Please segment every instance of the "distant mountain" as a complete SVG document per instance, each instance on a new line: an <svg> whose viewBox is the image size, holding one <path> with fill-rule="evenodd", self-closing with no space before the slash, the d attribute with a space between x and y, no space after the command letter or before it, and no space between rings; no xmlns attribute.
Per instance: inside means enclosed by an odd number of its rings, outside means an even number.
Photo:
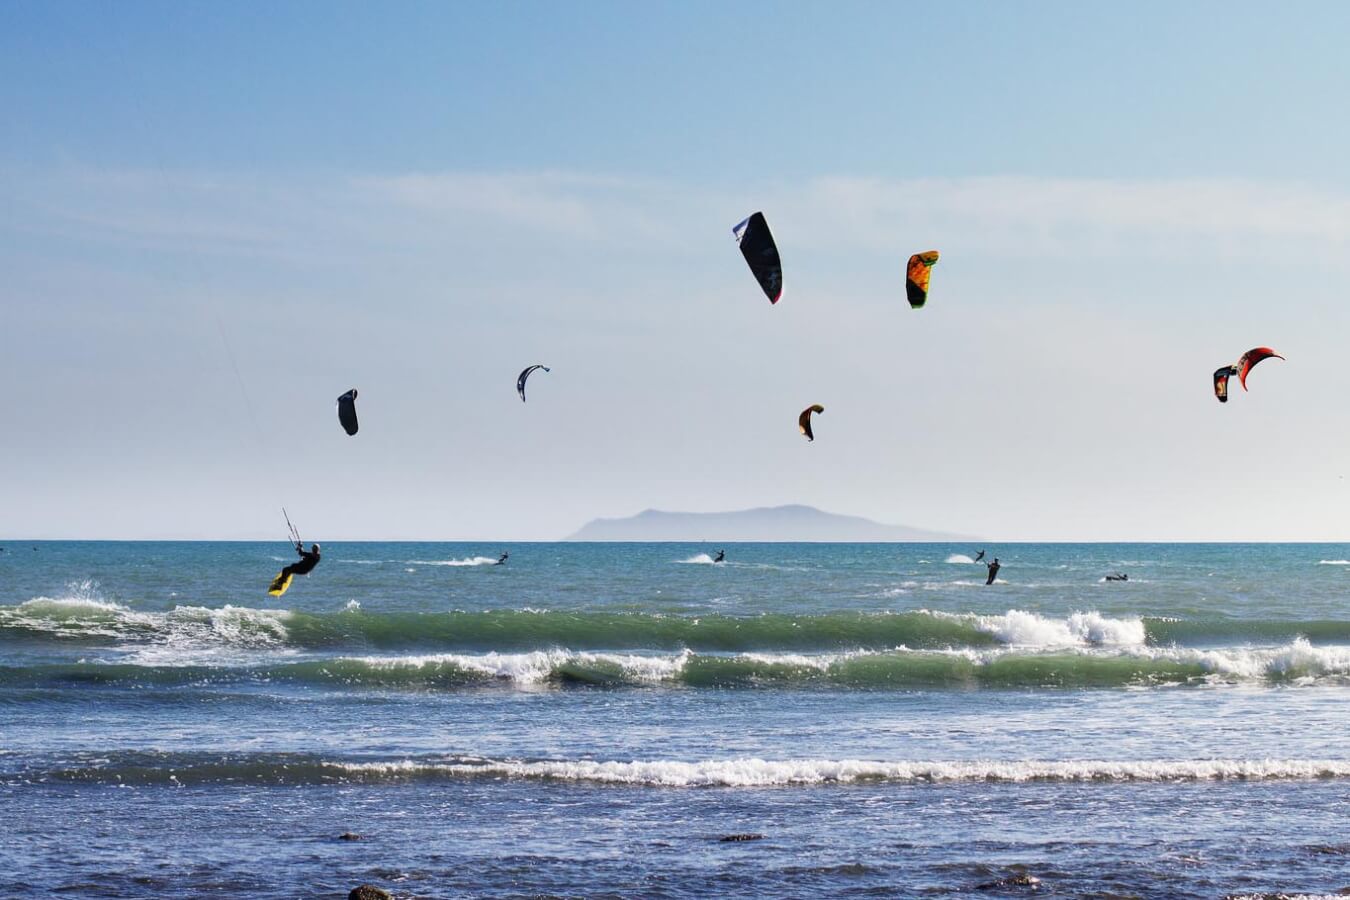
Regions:
<svg viewBox="0 0 1350 900"><path fill-rule="evenodd" d="M921 530L905 526L881 524L861 517L831 514L803 504L735 511L708 513L673 512L649 509L631 517L593 520L565 540L572 541L661 541L684 542L704 540L718 542L760 541L767 542L841 542L972 541L977 539L966 536Z"/></svg>

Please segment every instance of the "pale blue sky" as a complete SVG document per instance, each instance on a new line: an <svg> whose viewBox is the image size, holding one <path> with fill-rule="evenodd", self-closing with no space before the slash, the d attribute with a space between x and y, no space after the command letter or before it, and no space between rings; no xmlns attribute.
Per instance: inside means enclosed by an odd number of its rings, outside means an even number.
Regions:
<svg viewBox="0 0 1350 900"><path fill-rule="evenodd" d="M1119 4L227 4L0 3L0 273L0 414L0 536L271 537L284 499L312 534L343 538L555 538L591 519L653 507L714 510L799 501L891 522L1011 539L1348 539L1344 456L1350 437L1342 409L1350 203L1345 4ZM770 309L735 251L730 226L762 208L785 256L785 299ZM1281 350L1225 408L1209 395L1209 373L1257 343ZM930 246L942 250L929 308L914 314L903 301L903 259ZM348 440L334 422L333 397L357 386L363 433ZM796 412L813 401L827 406L811 446L795 433ZM528 407L514 398L514 374L533 361L556 367L535 377ZM234 351L258 428L252 427L220 333Z"/></svg>

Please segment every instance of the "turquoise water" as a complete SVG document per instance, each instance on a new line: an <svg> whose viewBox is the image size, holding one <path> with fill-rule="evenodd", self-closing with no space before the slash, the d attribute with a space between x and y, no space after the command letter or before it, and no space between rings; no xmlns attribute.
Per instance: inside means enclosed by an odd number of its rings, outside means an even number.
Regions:
<svg viewBox="0 0 1350 900"><path fill-rule="evenodd" d="M1350 548L1345 545L1010 545L985 548L1004 565L991 587L972 547L951 545L733 544L719 566L707 544L324 544L323 564L278 601L263 592L290 552L284 544L0 542L0 790L12 829L0 865L35 895L150 897L344 895L355 883L374 882L402 896L1021 895L1031 889L1005 879L1033 874L1043 895L1208 897L1267 892L1328 894L1350 885L1350 590Z"/></svg>

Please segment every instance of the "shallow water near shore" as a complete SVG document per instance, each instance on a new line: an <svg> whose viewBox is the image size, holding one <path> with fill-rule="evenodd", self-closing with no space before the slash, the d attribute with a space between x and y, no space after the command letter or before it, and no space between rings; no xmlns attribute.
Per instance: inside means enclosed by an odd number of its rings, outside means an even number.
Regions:
<svg viewBox="0 0 1350 900"><path fill-rule="evenodd" d="M973 547L949 545L728 544L726 564L710 563L716 547L693 544L324 544L323 564L278 601L263 592L288 550L277 543L0 543L0 793L13 831L0 850L0 867L34 895L149 897L338 897L365 881L409 897L511 896L1024 895L1016 876L1034 875L1039 895L1199 897L1269 893L1331 894L1350 885L1350 549L1343 545L1010 545L988 548L1003 564L998 583L987 587Z"/></svg>

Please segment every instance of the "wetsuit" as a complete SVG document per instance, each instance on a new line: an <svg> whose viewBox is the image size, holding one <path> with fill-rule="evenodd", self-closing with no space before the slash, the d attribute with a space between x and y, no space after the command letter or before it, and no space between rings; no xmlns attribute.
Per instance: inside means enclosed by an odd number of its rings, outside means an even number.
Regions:
<svg viewBox="0 0 1350 900"><path fill-rule="evenodd" d="M725 552L720 550L719 551L713 561L715 563L720 563L724 562Z"/></svg>
<svg viewBox="0 0 1350 900"><path fill-rule="evenodd" d="M503 552L495 564L497 565L501 565L505 564L509 556L509 552Z"/></svg>
<svg viewBox="0 0 1350 900"><path fill-rule="evenodd" d="M320 562L320 552L306 551L301 546L297 546L297 551L300 556L300 561L284 567L280 575L281 581L294 575L306 575L314 569Z"/></svg>
<svg viewBox="0 0 1350 900"><path fill-rule="evenodd" d="M996 559L992 562L986 564L989 570L986 585L990 585L994 582L1001 567L996 557Z"/></svg>
<svg viewBox="0 0 1350 900"><path fill-rule="evenodd" d="M983 559L985 555L985 551L981 550L974 559L975 562L979 562Z"/></svg>

